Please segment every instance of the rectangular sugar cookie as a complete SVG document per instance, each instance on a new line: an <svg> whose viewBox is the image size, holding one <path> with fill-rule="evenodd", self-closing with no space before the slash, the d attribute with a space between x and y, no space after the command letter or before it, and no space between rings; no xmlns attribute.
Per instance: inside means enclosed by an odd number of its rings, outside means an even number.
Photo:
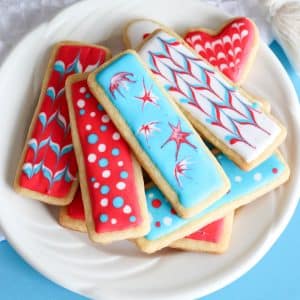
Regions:
<svg viewBox="0 0 300 300"><path fill-rule="evenodd" d="M208 150L199 136L178 108L153 78L151 73L143 64L134 51L126 51L98 69L89 76L88 81L90 87L96 98L103 105L124 138L130 145L141 164L164 194L181 217L189 217L199 212L226 193L229 187L228 179L214 157Z"/></svg>
<svg viewBox="0 0 300 300"><path fill-rule="evenodd" d="M84 215L84 211L81 192L80 188L78 188L74 197L71 203L66 206L62 207L60 207L59 216L59 223L66 228L82 232L87 232L85 219Z"/></svg>
<svg viewBox="0 0 300 300"><path fill-rule="evenodd" d="M288 166L282 157L279 153L274 154L260 165L250 171L244 171L223 154L219 153L217 158L226 173L229 177L231 184L231 188L229 192L209 207L197 215L189 219L184 219L176 215L174 211L166 199L156 186L147 189L146 195L149 211L151 215L151 230L145 237L137 239L136 242L139 248L146 253L153 253L190 234L202 227L226 215L236 209L254 200L282 184L288 180L290 171Z"/></svg>
<svg viewBox="0 0 300 300"><path fill-rule="evenodd" d="M211 223L191 234L187 236L172 243L169 247L189 251L202 252L215 253L219 254L223 253L228 249L232 233L234 215L233 211L226 216Z"/></svg>
<svg viewBox="0 0 300 300"><path fill-rule="evenodd" d="M24 195L50 204L59 205L65 205L71 202L77 189L78 183L76 178L77 166L73 150L70 130L68 110L65 95L65 81L68 76L72 74L90 71L102 64L110 55L109 50L101 46L86 44L75 42L60 42L53 47L50 58L43 82L39 99L27 136L24 149L19 164L14 184L16 191Z"/></svg>
<svg viewBox="0 0 300 300"><path fill-rule="evenodd" d="M214 31L205 28L191 29L184 35L183 39L203 58L208 61L222 72L224 76L233 81L236 85L240 85L247 75L256 54L259 38L259 33L255 25L250 19L243 17L238 17L226 22L218 34ZM154 20L148 19L135 19L128 23L123 30L123 38L125 47L129 49L137 49L140 45L150 34L159 29L168 30L166 26ZM257 105L264 106L265 111L270 112L270 103L261 98L254 96ZM230 51L231 45L234 40L234 52ZM209 35L211 35L211 42L207 42L207 37L210 41ZM224 37L226 43L221 43ZM237 56L232 53L237 51ZM228 51L224 53L224 47ZM246 34L246 40L244 38ZM246 33L245 30L249 31Z"/></svg>
<svg viewBox="0 0 300 300"><path fill-rule="evenodd" d="M170 245L170 247L190 251L217 253L222 253L226 251L229 245L230 238L231 236L234 213L230 213L225 217L209 224L186 237L176 241ZM80 189L78 189L72 202L66 206L60 208L59 219L59 223L66 228L73 230L84 232L87 232L85 220L83 203Z"/></svg>
<svg viewBox="0 0 300 300"><path fill-rule="evenodd" d="M158 30L146 38L138 50L139 55L173 98L183 109L194 125L202 135L246 171L252 169L270 156L286 137L286 130L273 116L257 107L255 99L236 86L215 68L197 54L179 37L174 33L162 30Z"/></svg>
<svg viewBox="0 0 300 300"><path fill-rule="evenodd" d="M130 238L134 238L145 235L149 230L149 220L146 203L142 173L140 166L136 161L127 144L122 138L103 108L91 94L87 84L87 74L70 76L66 83L67 100L70 114L71 130L74 147L79 170L80 184L84 206L86 224L89 236L94 242L105 243Z"/></svg>

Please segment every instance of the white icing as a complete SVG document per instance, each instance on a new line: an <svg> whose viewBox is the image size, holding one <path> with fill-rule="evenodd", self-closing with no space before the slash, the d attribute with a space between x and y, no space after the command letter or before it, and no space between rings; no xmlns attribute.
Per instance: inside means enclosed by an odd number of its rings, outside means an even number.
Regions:
<svg viewBox="0 0 300 300"><path fill-rule="evenodd" d="M108 205L108 199L106 198L102 198L100 201L100 206L105 207L109 206Z"/></svg>
<svg viewBox="0 0 300 300"><path fill-rule="evenodd" d="M234 123L238 129L243 140L247 142L237 142L234 144L230 144L228 139L229 131L219 126L212 125L206 120L209 118L206 114L211 116L214 109L214 104L219 106L224 104L224 98L228 90L232 90L232 106L227 108L222 108L219 120L230 130L234 130L233 122L229 120L248 120L240 114L246 115L248 110L244 108L243 104L251 106L253 102L250 101L228 82L223 79L218 72L214 71L209 64L202 60L182 44L180 43L169 48L170 55L174 60L167 57L157 59L156 64L157 68L163 76L159 74L156 75L162 84L166 86L175 86L174 79L171 69L178 71L186 68L186 61L185 57L189 57L190 67L190 72L177 74L177 86L187 95L191 95L191 86L201 85L207 87L204 75L203 69L207 70L206 74L209 78L210 82L210 87L206 90L197 90L193 88L194 97L203 110L203 111L188 103L180 101L187 98L175 91L169 91L177 102L178 102L200 122L208 128L210 132L241 156L248 163L259 157L275 140L278 136L281 130L279 126L267 115L263 111L253 112L258 127L251 125ZM143 60L152 68L150 56L149 52L156 53L166 52L158 38L169 41L175 38L164 32L160 32L144 44L139 53Z"/></svg>
<svg viewBox="0 0 300 300"><path fill-rule="evenodd" d="M149 20L138 20L133 22L127 27L127 31L126 34L131 46L131 48L135 49L136 48L140 45L144 38L144 35L147 33L151 34L151 33L160 28L158 24Z"/></svg>

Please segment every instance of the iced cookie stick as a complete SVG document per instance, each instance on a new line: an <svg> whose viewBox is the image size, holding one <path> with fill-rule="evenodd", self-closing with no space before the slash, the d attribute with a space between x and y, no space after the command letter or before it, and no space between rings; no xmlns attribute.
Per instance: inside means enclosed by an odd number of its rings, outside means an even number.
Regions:
<svg viewBox="0 0 300 300"><path fill-rule="evenodd" d="M260 165L252 170L247 172L241 169L223 154L219 153L217 158L226 173L229 177L231 184L231 188L228 193L202 212L190 219L184 219L175 214L173 209L158 188L154 186L146 190L146 194L149 211L151 215L151 231L144 237L136 240L138 247L143 251L149 253L153 253L194 232L205 225L226 215L236 209L254 200L277 187L289 179L289 167L279 153L274 154Z"/></svg>
<svg viewBox="0 0 300 300"><path fill-rule="evenodd" d="M233 212L224 217L209 224L186 237L171 244L170 247L190 251L217 253L222 253L227 250L231 236L233 219ZM65 207L60 207L59 223L66 228L78 231L85 232L87 231L86 227L83 204L80 189L78 189L72 202Z"/></svg>
<svg viewBox="0 0 300 300"><path fill-rule="evenodd" d="M104 107L123 136L131 147L139 161L146 171L172 204L177 213L184 217L191 217L215 201L227 192L229 187L229 182L222 169L188 121L154 79L152 73L148 70L134 51L125 51L91 74L88 79L89 86L97 99Z"/></svg>
<svg viewBox="0 0 300 300"><path fill-rule="evenodd" d="M27 136L24 149L19 164L14 184L16 191L23 195L51 204L60 205L65 205L71 202L77 189L78 183L76 178L77 166L73 150L70 130L68 110L65 95L65 80L71 74L91 71L103 63L110 55L109 50L101 46L86 44L75 42L61 42L54 46L50 58L46 71L39 99Z"/></svg>
<svg viewBox="0 0 300 300"><path fill-rule="evenodd" d="M206 28L200 27L188 29L184 35L183 38L199 55L215 66L226 76L235 83L240 84L246 77L256 55L259 43L259 33L254 23L249 19L245 17L238 17L229 20L225 23L217 30L213 30ZM127 48L135 49L151 34L158 29L168 29L165 25L150 19L137 19L128 23L124 29L124 35L123 33L124 42Z"/></svg>
<svg viewBox="0 0 300 300"><path fill-rule="evenodd" d="M206 28L189 29L184 36L185 41L201 56L213 65L218 68L220 72L235 83L239 85L243 82L251 68L253 62L256 56L257 49L259 44L259 33L255 25L250 19L243 17L238 17L228 21L217 31ZM151 34L158 29L163 29L167 30L166 26L156 21L149 19L137 19L128 23L124 28L123 37L125 46L130 49L135 49ZM265 111L270 111L270 103L256 96L255 97L256 102L263 105L266 109Z"/></svg>
<svg viewBox="0 0 300 300"><path fill-rule="evenodd" d="M84 215L84 211L81 192L80 188L78 188L76 193L71 203L66 206L60 208L59 217L59 223L66 228L82 232L87 232L85 219Z"/></svg>
<svg viewBox="0 0 300 300"><path fill-rule="evenodd" d="M127 144L122 138L103 108L91 94L86 81L87 74L71 76L66 82L67 100L70 114L71 130L76 157L78 163L80 184L84 206L86 224L90 239L100 243L107 243L118 240L143 236L149 231L149 221L147 209L141 168L133 156Z"/></svg>
<svg viewBox="0 0 300 300"><path fill-rule="evenodd" d="M181 38L171 31L158 30L146 38L138 50L139 55L152 71L155 76L184 111L201 134L242 168L246 170L250 170L268 158L283 141L286 135L286 130L273 116L257 107L256 100L237 87L212 66L192 50Z"/></svg>
<svg viewBox="0 0 300 300"><path fill-rule="evenodd" d="M215 253L219 254L223 253L228 249L232 233L234 216L234 212L231 212L225 217L217 220L209 224L197 231L187 236L172 243L169 247L189 251L202 252Z"/></svg>

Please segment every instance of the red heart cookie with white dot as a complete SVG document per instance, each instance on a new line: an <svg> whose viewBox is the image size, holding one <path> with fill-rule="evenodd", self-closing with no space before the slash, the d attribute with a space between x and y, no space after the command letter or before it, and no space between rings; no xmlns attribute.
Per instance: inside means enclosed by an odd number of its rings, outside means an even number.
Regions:
<svg viewBox="0 0 300 300"><path fill-rule="evenodd" d="M258 39L258 32L254 23L246 17L240 17L232 20L223 27L219 32L215 32L200 28L190 30L185 34L184 39L191 47L195 49L198 54L215 66L226 76L234 82L240 84L246 76L257 51Z"/></svg>

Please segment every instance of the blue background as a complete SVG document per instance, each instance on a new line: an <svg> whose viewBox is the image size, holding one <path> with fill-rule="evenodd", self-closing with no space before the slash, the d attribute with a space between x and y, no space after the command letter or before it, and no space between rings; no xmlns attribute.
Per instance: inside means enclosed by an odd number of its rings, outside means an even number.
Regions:
<svg viewBox="0 0 300 300"><path fill-rule="evenodd" d="M259 264L240 279L229 286L209 296L205 297L205 300L261 300L270 299L274 300L289 299L300 299L300 285L299 281L300 277L299 271L300 267L300 234L299 230L300 208L298 207L292 220L283 234L274 246ZM22 260L6 241L2 241L0 245L0 299L23 299L27 298L33 300L41 299L46 300L54 299L58 300L62 299L66 300L70 299L75 300L84 298L56 285L48 280L30 267L27 263ZM300 79L292 69L278 44L274 42L271 47L282 62L289 74L297 90L298 96L300 96Z"/></svg>

